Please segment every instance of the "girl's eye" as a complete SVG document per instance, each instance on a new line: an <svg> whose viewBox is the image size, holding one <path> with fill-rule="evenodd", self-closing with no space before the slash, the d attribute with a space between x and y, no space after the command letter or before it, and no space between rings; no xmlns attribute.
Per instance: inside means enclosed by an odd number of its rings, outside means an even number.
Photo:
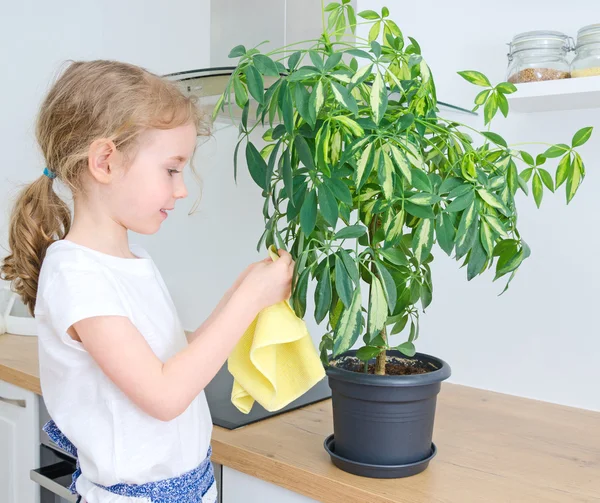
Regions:
<svg viewBox="0 0 600 503"><path fill-rule="evenodd" d="M180 173L180 171L175 169L168 169L167 171L169 172L169 176L172 176L173 173Z"/></svg>

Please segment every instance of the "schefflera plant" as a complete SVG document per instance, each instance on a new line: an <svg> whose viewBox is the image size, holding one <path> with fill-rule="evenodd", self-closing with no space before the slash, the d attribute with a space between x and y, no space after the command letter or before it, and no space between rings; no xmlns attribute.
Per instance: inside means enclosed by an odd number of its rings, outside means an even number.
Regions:
<svg viewBox="0 0 600 503"><path fill-rule="evenodd" d="M434 243L465 266L468 280L495 266L495 280L509 275L505 290L530 250L518 230L515 197L519 190L528 195L530 183L537 206L541 204L544 186L552 192L566 182L567 203L573 198L585 175L584 163L576 149L590 138L592 127L583 128L574 135L570 144L551 145L538 156L508 146L504 138L488 129L498 110L506 117L509 109L506 95L517 91L514 85L504 81L493 87L486 76L476 71L458 72L468 81L484 88L475 98L475 109L483 107L486 130L480 131L439 115L434 80L415 39L405 36L389 16L389 10L360 12L358 16L370 24L368 39L345 36L348 28L354 33L357 19L348 0L322 8L324 30L320 39L298 42L306 47L293 52L291 45L265 53L237 45L229 55L240 60L214 110L235 106L241 108L240 139L233 154L236 177L239 148L243 148L251 177L263 191L265 230L257 244L289 249L296 262L291 303L298 317L305 317L308 281L316 280L314 317L317 323L328 322L319 347L323 364L328 365L330 352L334 357L353 347L362 333L363 344L356 355L363 361L376 357L375 374L385 374L386 351L394 349L413 357L419 332L419 307L424 311L432 301L433 285L430 267ZM262 137L266 145L259 149L249 136L260 125L268 128ZM546 160L561 157L554 178L546 169ZM248 120L252 99L257 105L254 126ZM392 344L390 335L404 334L401 344Z"/></svg>

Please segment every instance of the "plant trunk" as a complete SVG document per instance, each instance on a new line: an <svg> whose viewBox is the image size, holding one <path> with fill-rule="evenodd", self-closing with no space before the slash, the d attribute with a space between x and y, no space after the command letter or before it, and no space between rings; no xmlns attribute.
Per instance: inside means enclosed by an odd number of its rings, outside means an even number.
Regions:
<svg viewBox="0 0 600 503"><path fill-rule="evenodd" d="M375 375L385 375L386 354L386 350L384 348L377 356L375 370ZM381 332L383 339L387 342L385 327Z"/></svg>
<svg viewBox="0 0 600 503"><path fill-rule="evenodd" d="M375 371L375 375L385 375L386 350L384 348L377 356L376 360ZM377 228L378 218L375 214L372 219L370 227L370 233L369 240L372 248L376 248L373 243L373 238ZM387 343L386 331L385 326L380 333L381 333L383 340ZM371 262L371 269L374 275L377 271L374 262ZM372 283L370 286L370 292L369 298L370 298L372 287Z"/></svg>

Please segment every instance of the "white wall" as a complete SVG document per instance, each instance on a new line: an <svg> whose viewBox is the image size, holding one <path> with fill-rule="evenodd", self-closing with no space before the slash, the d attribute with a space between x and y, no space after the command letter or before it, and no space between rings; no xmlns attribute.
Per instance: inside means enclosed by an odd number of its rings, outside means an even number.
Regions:
<svg viewBox="0 0 600 503"><path fill-rule="evenodd" d="M574 200L566 207L563 185L555 196L546 192L540 211L531 198L520 197L519 229L532 250L532 256L524 262L507 293L498 297L504 286L502 279L495 283L491 273L467 282L465 270L438 249L434 266L434 301L422 319L421 337L418 341L418 351L435 354L450 363L453 373L451 381L481 388L591 409L600 410L600 395L597 384L600 380L600 332L596 309L600 301L599 224L600 203L597 194L600 178L596 163L600 152L600 108L580 111L522 114L510 113L507 119L501 116L492 123L492 130L502 134L510 144L537 141L570 143L573 132L584 126L596 126L592 138L580 151L586 163L587 176ZM507 0L501 4L483 4L474 0L457 0L453 2L395 2L376 0L358 0L359 10L379 10L386 4L405 36L416 37L435 78L439 99L469 108L478 90L455 73L461 70L480 70L495 83L506 79L507 44L515 33L537 29L561 30L574 37L581 26L600 21L597 2L590 0L580 2L575 10L558 0L528 1ZM527 150L536 153L543 151L543 146L531 145ZM475 123L482 129L484 120L481 116ZM359 35L367 37L362 26Z"/></svg>

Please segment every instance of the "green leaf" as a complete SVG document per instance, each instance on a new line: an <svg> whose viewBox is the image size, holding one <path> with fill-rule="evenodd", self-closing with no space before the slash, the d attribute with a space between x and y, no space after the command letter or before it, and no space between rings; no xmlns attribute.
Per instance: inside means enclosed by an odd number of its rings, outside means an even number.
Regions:
<svg viewBox="0 0 600 503"><path fill-rule="evenodd" d="M461 71L457 73L471 83L477 85L485 87L490 87L491 85L488 79L485 75L480 72L476 71Z"/></svg>
<svg viewBox="0 0 600 503"><path fill-rule="evenodd" d="M340 229L335 235L332 239L338 239L357 238L363 236L367 231L366 227L359 225L353 225Z"/></svg>
<svg viewBox="0 0 600 503"><path fill-rule="evenodd" d="M392 157L398 167L408 182L412 184L412 172L410 166L406 157L404 153L398 148L394 145L389 145Z"/></svg>
<svg viewBox="0 0 600 503"><path fill-rule="evenodd" d="M477 94L477 95L474 101L476 105L480 106L484 104L488 96L491 91L490 89L486 89L488 90L484 90Z"/></svg>
<svg viewBox="0 0 600 503"><path fill-rule="evenodd" d="M556 175L556 188L560 187L564 183L568 176L571 166L571 153L566 153L561 160L558 165Z"/></svg>
<svg viewBox="0 0 600 503"><path fill-rule="evenodd" d="M477 213L476 209L477 205L475 200L465 211L464 211L460 221L456 239L456 255L457 259L464 257L471 248L475 239L478 236Z"/></svg>
<svg viewBox="0 0 600 503"><path fill-rule="evenodd" d="M378 13L372 10L365 10L358 13L358 16L363 18L364 19L371 20L380 19L380 17Z"/></svg>
<svg viewBox="0 0 600 503"><path fill-rule="evenodd" d="M318 70L322 71L324 68L324 64L322 59L318 52L313 50L309 50L309 56L314 65Z"/></svg>
<svg viewBox="0 0 600 503"><path fill-rule="evenodd" d="M446 212L456 212L461 211L465 209L470 206L474 199L474 191L470 189L470 191L463 195L455 198L446 208Z"/></svg>
<svg viewBox="0 0 600 503"><path fill-rule="evenodd" d="M310 111L309 103L310 95L308 91L304 85L299 82L295 87L295 98L296 108L303 119L313 128L315 124L315 120Z"/></svg>
<svg viewBox="0 0 600 503"><path fill-rule="evenodd" d="M486 252L481 243L479 239L476 237L470 252L468 265L467 270L467 276L468 282L483 271L482 270L487 262L487 256Z"/></svg>
<svg viewBox="0 0 600 503"><path fill-rule="evenodd" d="M326 180L327 185L334 195L338 201L340 201L349 206L352 206L352 195L347 185L340 179L333 178Z"/></svg>
<svg viewBox="0 0 600 503"><path fill-rule="evenodd" d="M505 229L503 224L499 218L493 215L487 214L482 214L483 217L494 231L500 235L501 237L508 238L508 235Z"/></svg>
<svg viewBox="0 0 600 503"><path fill-rule="evenodd" d="M310 269L306 268L300 275L298 279L298 283L296 286L293 299L295 308L296 315L300 318L303 318L306 311L306 292L307 292Z"/></svg>
<svg viewBox="0 0 600 503"><path fill-rule="evenodd" d="M527 182L528 182L532 175L534 171L533 168L527 168L521 172L520 177Z"/></svg>
<svg viewBox="0 0 600 503"><path fill-rule="evenodd" d="M504 215L508 216L510 215L510 211L496 194L490 192L486 189L482 188L481 189L477 189L478 195L489 205L495 208L500 210Z"/></svg>
<svg viewBox="0 0 600 503"><path fill-rule="evenodd" d="M419 190L427 192L432 192L433 190L431 183L426 173L420 169L416 168L411 169L412 181L413 186Z"/></svg>
<svg viewBox="0 0 600 503"><path fill-rule="evenodd" d="M544 169L540 168L539 167L538 171L545 186L552 192L554 192L554 183L552 177L548 171Z"/></svg>
<svg viewBox="0 0 600 503"><path fill-rule="evenodd" d="M350 277L355 285L359 286L359 273L356 262L352 259L348 252L344 249L339 249L338 253L341 258L344 265Z"/></svg>
<svg viewBox="0 0 600 503"><path fill-rule="evenodd" d="M338 209L336 201L333 195L326 184L321 184L317 189L319 207L324 218L327 223L334 228L338 219Z"/></svg>
<svg viewBox="0 0 600 503"><path fill-rule="evenodd" d="M307 167L309 170L314 171L315 169L313 156L307 143L305 139L302 135L299 134L294 137L294 145L297 151L299 158L303 165Z"/></svg>
<svg viewBox="0 0 600 503"><path fill-rule="evenodd" d="M395 349L399 351L405 355L409 357L413 357L416 353L416 349L413 343L411 342L405 342L395 347Z"/></svg>
<svg viewBox="0 0 600 503"><path fill-rule="evenodd" d="M331 81L331 86L335 99L346 108L351 111L354 115L358 115L358 109L356 101L346 88L337 82Z"/></svg>
<svg viewBox="0 0 600 503"><path fill-rule="evenodd" d="M524 259L525 258L523 249L517 250L517 248L510 247L505 249L499 257L498 261L496 265L496 274L494 280L499 278L504 275L517 269Z"/></svg>
<svg viewBox="0 0 600 503"><path fill-rule="evenodd" d="M357 189L360 189L368 177L372 169L374 162L374 157L371 153L372 148L373 144L369 143L362 153L357 165L356 176L356 183Z"/></svg>
<svg viewBox="0 0 600 503"><path fill-rule="evenodd" d="M288 59L288 67L290 71L293 71L298 63L302 55L301 51L295 51Z"/></svg>
<svg viewBox="0 0 600 503"><path fill-rule="evenodd" d="M244 108L244 106L248 100L248 95L246 89L244 85L240 80L239 75L235 75L233 81L234 90L236 103L240 108Z"/></svg>
<svg viewBox="0 0 600 503"><path fill-rule="evenodd" d="M572 148L577 147L582 145L586 143L589 139L592 133L593 127L586 127L581 129L573 136L572 143Z"/></svg>
<svg viewBox="0 0 600 503"><path fill-rule="evenodd" d="M356 357L361 361L366 362L377 356L381 351L380 347L372 346L365 346L359 349L358 349L356 353Z"/></svg>
<svg viewBox="0 0 600 503"><path fill-rule="evenodd" d="M375 79L370 92L370 104L373 115L373 119L376 124L378 124L383 116L387 107L387 103L388 99L387 94L387 90L384 84L383 79L380 73L376 71Z"/></svg>
<svg viewBox="0 0 600 503"><path fill-rule="evenodd" d="M382 283L377 276L372 276L371 281L371 286L369 304L368 331L371 337L378 333L385 325L387 317L388 307Z"/></svg>
<svg viewBox="0 0 600 503"><path fill-rule="evenodd" d="M408 261L403 251L397 248L383 248L379 249L379 253L390 262L395 265L399 265L400 266L408 264Z"/></svg>
<svg viewBox="0 0 600 503"><path fill-rule="evenodd" d="M412 215L420 218L429 219L434 219L435 216L430 206L422 206L416 205L408 201L404 201L404 207L405 211Z"/></svg>
<svg viewBox="0 0 600 503"><path fill-rule="evenodd" d="M240 57L246 54L246 48L242 45L238 45L231 50L228 56L229 58L233 58Z"/></svg>
<svg viewBox="0 0 600 503"><path fill-rule="evenodd" d="M350 276L339 255L335 255L335 285L337 294L345 306L349 308L352 298L353 285Z"/></svg>
<svg viewBox="0 0 600 503"><path fill-rule="evenodd" d="M250 93L255 100L259 103L263 104L264 94L264 83L262 75L259 72L254 66L248 66L245 71L247 82L248 88Z"/></svg>
<svg viewBox="0 0 600 503"><path fill-rule="evenodd" d="M546 150L543 154L546 158L554 158L562 156L566 152L570 150L569 146L565 144L558 144L553 146Z"/></svg>
<svg viewBox="0 0 600 503"><path fill-rule="evenodd" d="M543 195L543 190L542 181L540 175L536 172L533 179L532 186L534 198L537 206L539 208L541 204Z"/></svg>
<svg viewBox="0 0 600 503"><path fill-rule="evenodd" d="M320 72L314 68L309 66L310 67L302 67L290 74L286 79L290 82L300 81L312 78L320 75Z"/></svg>
<svg viewBox="0 0 600 503"><path fill-rule="evenodd" d="M505 118L506 117L508 116L509 108L509 104L507 99L504 94L500 93L497 93L496 98L497 96L498 106Z"/></svg>
<svg viewBox="0 0 600 503"><path fill-rule="evenodd" d="M291 93L289 87L285 81L281 86L280 91L281 98L282 100L281 105L285 128L288 134L292 135L294 130L294 112Z"/></svg>
<svg viewBox="0 0 600 503"><path fill-rule="evenodd" d="M300 223L302 231L306 236L310 235L314 229L316 223L317 207L317 202L316 193L314 189L309 192L305 199L300 212Z"/></svg>
<svg viewBox="0 0 600 503"><path fill-rule="evenodd" d="M250 142L248 142L246 148L246 158L249 171L256 184L264 190L267 190L266 176L267 170L267 164L255 146Z"/></svg>
<svg viewBox="0 0 600 503"><path fill-rule="evenodd" d="M287 194L293 206L294 201L293 194L294 194L293 179L291 163L291 156L289 148L287 148L284 153L283 163L282 168L282 173L284 182L284 186Z"/></svg>
<svg viewBox="0 0 600 503"><path fill-rule="evenodd" d="M261 54L256 54L253 58L254 64L257 70L263 75L270 76L279 77L279 72L276 65L272 59L265 55Z"/></svg>
<svg viewBox="0 0 600 503"><path fill-rule="evenodd" d="M348 350L354 345L360 333L362 326L361 308L362 304L360 289L356 288L354 293L350 307L344 310L336 326L335 332L333 356L335 357Z"/></svg>
<svg viewBox="0 0 600 503"><path fill-rule="evenodd" d="M341 52L335 52L329 56L324 66L324 71L327 72L331 71L336 65L340 62L343 55Z"/></svg>
<svg viewBox="0 0 600 503"><path fill-rule="evenodd" d="M433 222L429 219L423 219L416 229L413 237L412 246L415 256L415 257L419 263L423 263L425 259L427 259L430 253L433 243Z"/></svg>
<svg viewBox="0 0 600 503"><path fill-rule="evenodd" d="M315 321L319 324L325 317L330 308L332 300L332 289L329 266L326 266L315 291Z"/></svg>
<svg viewBox="0 0 600 503"><path fill-rule="evenodd" d="M455 230L450 216L446 213L441 213L436 220L436 235L438 244L447 255L451 255L454 245L454 240Z"/></svg>
<svg viewBox="0 0 600 503"><path fill-rule="evenodd" d="M505 140L499 135L495 133L491 132L482 132L483 135L490 140L499 145L504 146L506 149L508 146Z"/></svg>
<svg viewBox="0 0 600 503"><path fill-rule="evenodd" d="M525 151L520 151L521 155L523 159L528 165L532 166L536 165L535 164L533 157L530 154Z"/></svg>

